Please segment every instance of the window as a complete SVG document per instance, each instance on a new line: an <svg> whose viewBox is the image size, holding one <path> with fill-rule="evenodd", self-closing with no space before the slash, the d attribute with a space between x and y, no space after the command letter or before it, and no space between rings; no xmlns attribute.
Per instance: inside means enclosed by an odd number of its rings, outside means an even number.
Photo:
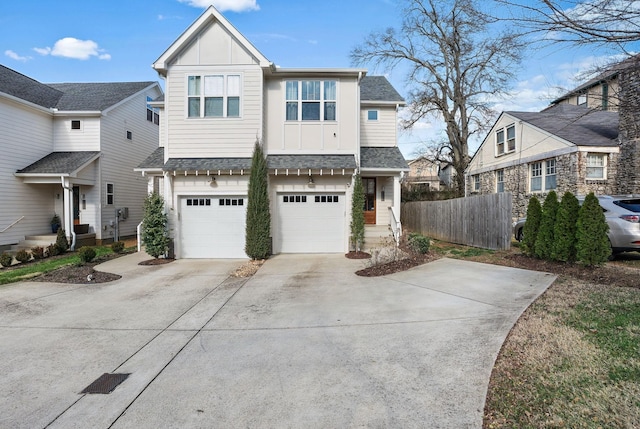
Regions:
<svg viewBox="0 0 640 429"><path fill-rule="evenodd" d="M504 128L501 128L496 131L496 156L515 151L516 147L515 132L515 126L516 125L512 124Z"/></svg>
<svg viewBox="0 0 640 429"><path fill-rule="evenodd" d="M496 184L497 184L496 188L496 192L504 192L504 170L502 169L496 171Z"/></svg>
<svg viewBox="0 0 640 429"><path fill-rule="evenodd" d="M292 195L288 196L283 196L283 202L288 203L306 203L307 201L307 196L305 195Z"/></svg>
<svg viewBox="0 0 640 429"><path fill-rule="evenodd" d="M608 84L606 83L602 83L602 110L608 110Z"/></svg>
<svg viewBox="0 0 640 429"><path fill-rule="evenodd" d="M114 203L114 184L112 183L106 183L106 204L109 205L113 205Z"/></svg>
<svg viewBox="0 0 640 429"><path fill-rule="evenodd" d="M154 100L150 97L148 96L146 97L147 101L146 107L147 117L147 121L153 122L154 124L159 125L159 110L160 109L151 107L150 103Z"/></svg>
<svg viewBox="0 0 640 429"><path fill-rule="evenodd" d="M577 95L577 105L586 105L587 103L587 95L586 93L582 93Z"/></svg>
<svg viewBox="0 0 640 429"><path fill-rule="evenodd" d="M72 120L71 123L71 129L74 130L81 130L81 121L79 120Z"/></svg>
<svg viewBox="0 0 640 429"><path fill-rule="evenodd" d="M315 202L318 203L335 203L339 202L339 196L337 195L319 195L315 196Z"/></svg>
<svg viewBox="0 0 640 429"><path fill-rule="evenodd" d="M126 139L131 140L132 140L132 132L127 130L126 133Z"/></svg>
<svg viewBox="0 0 640 429"><path fill-rule="evenodd" d="M190 198L186 200L186 205L189 206L210 206L211 204L211 199L207 198Z"/></svg>
<svg viewBox="0 0 640 429"><path fill-rule="evenodd" d="M543 189L547 191L556 189L557 182L556 179L556 159L550 159L550 160L535 162L530 165L530 178L531 176L530 189L531 192L538 192L543 190Z"/></svg>
<svg viewBox="0 0 640 429"><path fill-rule="evenodd" d="M478 175L474 175L473 178L474 183L473 185L474 189L473 190L477 192L481 191L480 190L480 176Z"/></svg>
<svg viewBox="0 0 640 429"><path fill-rule="evenodd" d="M243 206L244 200L243 198L220 198L219 201L219 206Z"/></svg>
<svg viewBox="0 0 640 429"><path fill-rule="evenodd" d="M188 85L187 115L191 118L210 117L214 118L233 117L240 117L240 104L241 82L240 75L208 75L204 76L188 76Z"/></svg>
<svg viewBox="0 0 640 429"><path fill-rule="evenodd" d="M376 110L371 110L367 111L367 120L372 121L377 121L378 119L378 111Z"/></svg>
<svg viewBox="0 0 640 429"><path fill-rule="evenodd" d="M285 97L286 121L336 121L337 81L287 81L285 85Z"/></svg>
<svg viewBox="0 0 640 429"><path fill-rule="evenodd" d="M602 154L595 154L589 153L587 155L586 178L594 180L602 180L606 179L606 155Z"/></svg>

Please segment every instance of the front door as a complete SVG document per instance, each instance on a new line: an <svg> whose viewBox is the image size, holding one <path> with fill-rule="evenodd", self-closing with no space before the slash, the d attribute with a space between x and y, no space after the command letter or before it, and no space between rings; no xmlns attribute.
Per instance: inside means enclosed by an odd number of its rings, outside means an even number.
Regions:
<svg viewBox="0 0 640 429"><path fill-rule="evenodd" d="M362 178L362 182L365 195L364 212L365 224L376 224L376 178Z"/></svg>

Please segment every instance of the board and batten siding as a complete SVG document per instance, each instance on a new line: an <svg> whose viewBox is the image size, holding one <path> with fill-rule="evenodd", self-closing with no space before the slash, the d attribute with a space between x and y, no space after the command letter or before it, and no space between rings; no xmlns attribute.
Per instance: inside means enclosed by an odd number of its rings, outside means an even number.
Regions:
<svg viewBox="0 0 640 429"><path fill-rule="evenodd" d="M358 149L358 87L356 78L334 78L330 76L319 75L299 77L293 76L276 79L270 79L266 82L265 99L265 117L266 129L265 133L266 153L271 154L318 154L322 153L335 154L356 153ZM336 121L286 121L285 85L288 80L337 80L337 90Z"/></svg>
<svg viewBox="0 0 640 429"><path fill-rule="evenodd" d="M53 122L51 113L34 108L29 107L17 102L0 98L0 149L2 153L0 159L0 232L24 215L24 219L4 232L0 233L0 246L18 243L27 235L39 233L50 233L50 220L54 213L54 186L24 184L22 180L13 174L18 170L24 168L53 151L52 132Z"/></svg>
<svg viewBox="0 0 640 429"><path fill-rule="evenodd" d="M143 214L143 201L147 194L147 179L133 170L158 147L159 135L159 126L146 120L146 97L157 98L160 94L159 87L153 87L135 95L115 107L102 117L100 144L101 152L101 177L92 195L95 197L94 204L98 204L101 215L100 224L96 228L97 239L112 239L115 231L111 224L116 219L115 210L118 208L129 207L129 218L119 223L119 237L135 235L137 226L141 222ZM106 183L114 183L114 205L106 205ZM132 140L127 139L126 131L132 131Z"/></svg>
<svg viewBox="0 0 640 429"><path fill-rule="evenodd" d="M54 147L53 151L59 152L72 151L100 151L100 130L101 120L100 116L90 117L72 117L64 116L62 117L56 117L53 123L53 137ZM74 120L80 120L80 129L71 129L71 122Z"/></svg>
<svg viewBox="0 0 640 429"><path fill-rule="evenodd" d="M397 115L395 106L363 106L360 111L360 121L361 125L360 142L361 146L368 147L392 147L397 145ZM378 111L378 120L368 120L368 111Z"/></svg>
<svg viewBox="0 0 640 429"><path fill-rule="evenodd" d="M174 158L247 157L251 157L256 137L261 137L262 123L263 83L262 69L258 66L227 67L207 66L172 66L167 79L166 119L168 128L167 141L168 157ZM195 75L210 75L215 73L240 74L241 80L240 118L189 118L187 108L188 77Z"/></svg>

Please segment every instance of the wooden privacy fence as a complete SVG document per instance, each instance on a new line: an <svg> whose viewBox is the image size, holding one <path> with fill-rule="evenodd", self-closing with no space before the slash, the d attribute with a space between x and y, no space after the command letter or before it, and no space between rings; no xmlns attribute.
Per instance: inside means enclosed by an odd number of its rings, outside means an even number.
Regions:
<svg viewBox="0 0 640 429"><path fill-rule="evenodd" d="M502 193L474 196L449 200L437 201L410 202L401 204L401 219L404 228L438 240L454 243L495 250L510 248L511 238L511 223L512 197L511 193Z"/></svg>

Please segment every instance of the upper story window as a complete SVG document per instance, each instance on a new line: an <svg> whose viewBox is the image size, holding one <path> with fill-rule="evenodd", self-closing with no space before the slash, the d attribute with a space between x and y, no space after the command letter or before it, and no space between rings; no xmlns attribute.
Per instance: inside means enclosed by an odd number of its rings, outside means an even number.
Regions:
<svg viewBox="0 0 640 429"><path fill-rule="evenodd" d="M506 127L501 128L496 131L496 155L499 156L511 152L515 151L516 146L515 133L515 126L516 125L512 124Z"/></svg>
<svg viewBox="0 0 640 429"><path fill-rule="evenodd" d="M586 105L587 103L587 93L585 92L577 95L577 105Z"/></svg>
<svg viewBox="0 0 640 429"><path fill-rule="evenodd" d="M368 110L367 113L367 120L370 121L377 121L378 119L378 111L376 110Z"/></svg>
<svg viewBox="0 0 640 429"><path fill-rule="evenodd" d="M81 130L82 126L82 124L80 120L71 120L71 129L74 130Z"/></svg>
<svg viewBox="0 0 640 429"><path fill-rule="evenodd" d="M241 79L239 75L228 74L230 75L220 75L188 76L188 117L193 118L210 117L214 118L233 117L240 117L240 109Z"/></svg>
<svg viewBox="0 0 640 429"><path fill-rule="evenodd" d="M147 121L153 122L154 124L159 125L159 110L160 109L151 107L150 102L154 101L151 97L147 96L146 98L147 100L146 109L147 117Z"/></svg>
<svg viewBox="0 0 640 429"><path fill-rule="evenodd" d="M609 87L607 83L602 83L602 110L608 110L608 93Z"/></svg>
<svg viewBox="0 0 640 429"><path fill-rule="evenodd" d="M543 190L549 191L550 190L556 189L556 159L551 159L544 161L540 161L530 164L530 192L539 192Z"/></svg>
<svg viewBox="0 0 640 429"><path fill-rule="evenodd" d="M286 121L336 121L336 98L337 81L323 81L310 80L306 81L286 81Z"/></svg>
<svg viewBox="0 0 640 429"><path fill-rule="evenodd" d="M587 154L586 177L587 179L596 180L606 180L606 160L607 158L605 154L600 154L591 153Z"/></svg>

